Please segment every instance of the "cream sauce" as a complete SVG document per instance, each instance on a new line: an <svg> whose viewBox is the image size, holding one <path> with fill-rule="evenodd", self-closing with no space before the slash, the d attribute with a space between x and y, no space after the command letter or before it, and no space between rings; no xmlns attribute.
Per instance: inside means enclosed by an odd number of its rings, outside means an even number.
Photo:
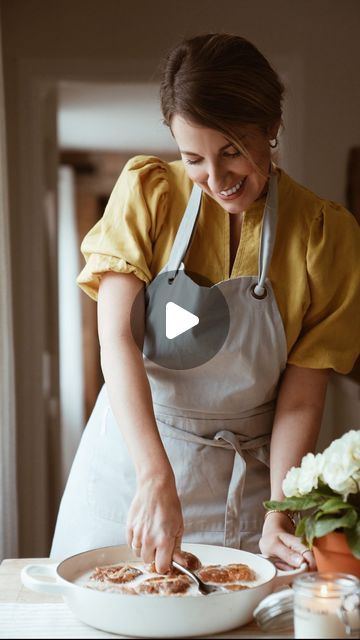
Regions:
<svg viewBox="0 0 360 640"><path fill-rule="evenodd" d="M90 580L90 576L94 573L94 569L83 574L74 580L74 584L79 586L98 590L103 592L116 593L124 595L139 595L124 592L123 588L135 588L142 582L149 578L158 578L160 574L147 571L145 563L133 561L128 563L120 562L118 564L100 565L105 569L110 567L126 565L141 570L143 573L132 580L125 583L119 584L113 583L109 581ZM140 594L143 595L180 596L202 596L196 584L193 582L185 593L173 594ZM253 588L263 583L259 576L256 580L250 581L236 581L230 584L237 584L246 586L248 588ZM235 593L235 591L228 590L225 585L218 585L219 592L228 593Z"/></svg>

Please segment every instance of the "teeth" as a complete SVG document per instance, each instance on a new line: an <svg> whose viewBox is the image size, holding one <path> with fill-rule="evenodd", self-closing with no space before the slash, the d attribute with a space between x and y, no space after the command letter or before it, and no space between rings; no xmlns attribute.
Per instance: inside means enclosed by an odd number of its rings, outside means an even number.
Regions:
<svg viewBox="0 0 360 640"><path fill-rule="evenodd" d="M233 187L227 190L224 190L220 192L220 195L227 196L229 196L237 192L241 187L244 181L244 179L243 179Z"/></svg>

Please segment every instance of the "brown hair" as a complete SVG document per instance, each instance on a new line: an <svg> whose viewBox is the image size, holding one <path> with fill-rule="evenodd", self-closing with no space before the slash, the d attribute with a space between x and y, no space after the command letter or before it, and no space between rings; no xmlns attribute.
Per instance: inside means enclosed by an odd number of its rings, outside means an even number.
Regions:
<svg viewBox="0 0 360 640"><path fill-rule="evenodd" d="M268 133L277 122L281 122L284 87L279 77L266 59L254 45L242 37L224 33L210 33L183 40L169 52L163 61L160 91L160 100L165 124L171 127L172 117L176 114L191 122L217 130L225 134L243 150L241 142L241 126L249 124L257 125L263 133Z"/></svg>

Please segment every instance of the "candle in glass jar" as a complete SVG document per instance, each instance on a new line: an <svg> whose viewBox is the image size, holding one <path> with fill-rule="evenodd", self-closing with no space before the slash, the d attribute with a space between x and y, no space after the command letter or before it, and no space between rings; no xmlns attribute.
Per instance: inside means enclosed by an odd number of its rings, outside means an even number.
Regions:
<svg viewBox="0 0 360 640"><path fill-rule="evenodd" d="M345 624L341 615L341 608L344 597L354 593L358 593L360 588L360 582L355 576L338 573L315 573L298 576L294 581L293 587L294 591L294 624L295 638L343 638L347 637ZM355 622L359 615L357 611L350 615L355 627L360 626Z"/></svg>

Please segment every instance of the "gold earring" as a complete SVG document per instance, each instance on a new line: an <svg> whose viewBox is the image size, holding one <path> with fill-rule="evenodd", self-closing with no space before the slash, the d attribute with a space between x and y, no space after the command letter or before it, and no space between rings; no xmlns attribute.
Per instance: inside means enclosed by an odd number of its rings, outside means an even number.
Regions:
<svg viewBox="0 0 360 640"><path fill-rule="evenodd" d="M269 144L271 148L276 148L278 145L278 141L277 136L272 142L270 139Z"/></svg>

